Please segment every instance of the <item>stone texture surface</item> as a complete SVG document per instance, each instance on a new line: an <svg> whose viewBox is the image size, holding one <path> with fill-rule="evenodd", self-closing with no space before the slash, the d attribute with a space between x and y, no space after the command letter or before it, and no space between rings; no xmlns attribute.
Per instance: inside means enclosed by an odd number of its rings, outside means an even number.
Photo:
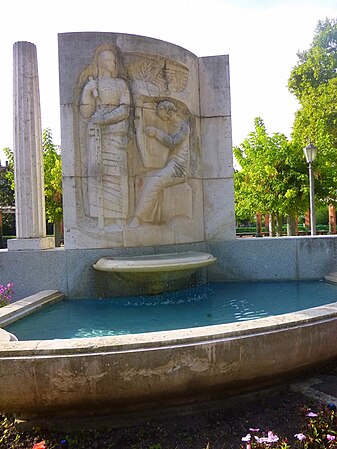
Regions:
<svg viewBox="0 0 337 449"><path fill-rule="evenodd" d="M233 159L232 152L231 125L230 83L229 72L229 61L228 56L212 56L200 58L199 63L201 127L201 140L203 171L204 201L204 215L205 237L206 241L229 239L235 238L234 191Z"/></svg>
<svg viewBox="0 0 337 449"><path fill-rule="evenodd" d="M204 203L205 235L206 241L219 240L229 240L235 238L235 229L233 225L235 219L233 203L234 195L234 186L232 178L225 178L221 179L208 179L204 180Z"/></svg>
<svg viewBox="0 0 337 449"><path fill-rule="evenodd" d="M333 236L315 236L317 237L281 238L249 238L229 240L215 240L208 242L187 243L176 245L168 245L124 248L68 249L63 248L41 251L14 251L0 250L0 262L1 282L5 284L10 282L14 282L14 301L43 290L55 289L60 291L68 297L97 297L97 286L100 281L92 265L102 257L123 256L137 256L149 254L157 254L177 252L200 251L209 253L218 259L214 265L207 268L207 279L218 281L304 280L309 279L323 279L328 273L336 271L337 239Z"/></svg>
<svg viewBox="0 0 337 449"><path fill-rule="evenodd" d="M259 383L274 381L281 375L337 357L337 336L335 330L337 317L337 305L328 306L279 316L243 322L183 330L124 336L47 341L13 342L2 342L0 348L0 373L1 379L0 390L2 411L16 414L17 418L28 418L32 416L52 414L57 415L86 413L98 411L131 410L149 406L156 401L170 405L188 401L214 398L220 393L236 392L243 388L252 388ZM289 353L289 341L293 343Z"/></svg>
<svg viewBox="0 0 337 449"><path fill-rule="evenodd" d="M200 108L202 117L231 117L230 88L229 63L228 54L221 56L210 56L199 58L200 90Z"/></svg>
<svg viewBox="0 0 337 449"><path fill-rule="evenodd" d="M69 249L84 248L121 248L197 242L226 233L226 238L233 238L235 226L233 212L233 166L231 140L229 65L227 56L199 58L186 50L169 43L145 37L113 33L67 33L59 35L60 88L63 161L65 246ZM210 198L216 196L220 198L224 192L226 197L224 205L228 210L219 214ZM213 188L221 188L218 192L210 192L210 179L217 179L223 182L211 184ZM204 206L213 217L212 223L208 223L209 217L204 215Z"/></svg>
<svg viewBox="0 0 337 449"><path fill-rule="evenodd" d="M231 125L231 121L230 117L204 117L201 122L202 148L202 157L203 177L207 179L227 178L232 179L233 177L233 163L232 146Z"/></svg>
<svg viewBox="0 0 337 449"><path fill-rule="evenodd" d="M43 167L42 156L42 144L41 121L39 88L37 58L36 48L34 44L27 42L16 42L13 49L14 61L14 141L16 216L16 230L17 240L9 242L8 249L42 249L54 247L53 240L46 237Z"/></svg>
<svg viewBox="0 0 337 449"><path fill-rule="evenodd" d="M0 308L0 326L5 327L14 322L34 312L41 307L60 301L64 298L64 295L59 292L55 290L49 290L45 291L42 291L36 294L30 296L23 299L10 304L8 306Z"/></svg>

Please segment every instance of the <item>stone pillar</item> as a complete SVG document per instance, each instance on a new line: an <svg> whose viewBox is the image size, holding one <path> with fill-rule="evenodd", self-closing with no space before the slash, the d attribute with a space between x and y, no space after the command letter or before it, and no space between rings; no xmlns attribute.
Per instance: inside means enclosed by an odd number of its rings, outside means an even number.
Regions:
<svg viewBox="0 0 337 449"><path fill-rule="evenodd" d="M37 56L36 48L34 44L27 42L16 42L13 49L14 65L14 164L16 210L16 239L8 241L8 250L29 250L48 249L54 247L54 239L46 236L45 204L44 197L44 178L42 154L42 138Z"/></svg>
<svg viewBox="0 0 337 449"><path fill-rule="evenodd" d="M230 84L229 69L229 59L227 55L204 57L199 59L200 120L201 124L201 150L203 166L204 217L205 229L205 237L207 241L229 239L235 239L234 190L234 177L232 147L231 122Z"/></svg>

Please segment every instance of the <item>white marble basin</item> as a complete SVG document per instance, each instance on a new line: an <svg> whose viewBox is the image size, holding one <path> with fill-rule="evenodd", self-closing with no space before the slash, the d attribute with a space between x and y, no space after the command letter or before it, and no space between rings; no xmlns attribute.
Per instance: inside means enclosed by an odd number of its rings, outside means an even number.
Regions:
<svg viewBox="0 0 337 449"><path fill-rule="evenodd" d="M104 272L114 278L112 280L125 282L125 290L134 295L145 294L156 294L188 287L192 276L198 269L205 267L215 262L217 259L210 254L201 252L187 252L183 253L160 254L141 256L119 257L105 257L98 260L93 266L95 270Z"/></svg>
<svg viewBox="0 0 337 449"><path fill-rule="evenodd" d="M201 252L187 252L183 253L159 254L152 255L123 257L105 257L98 260L93 266L98 271L123 273L128 272L152 272L175 271L195 269L209 265L215 262L217 259L210 254Z"/></svg>

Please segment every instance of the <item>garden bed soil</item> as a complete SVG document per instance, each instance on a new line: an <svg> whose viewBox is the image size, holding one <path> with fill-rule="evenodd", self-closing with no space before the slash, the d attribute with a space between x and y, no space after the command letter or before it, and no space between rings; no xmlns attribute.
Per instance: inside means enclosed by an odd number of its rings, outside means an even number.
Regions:
<svg viewBox="0 0 337 449"><path fill-rule="evenodd" d="M77 449L188 449L238 449L242 443L240 439L249 432L249 428L258 428L266 432L271 430L278 435L287 437L290 444L295 441L294 434L300 432L305 423L303 409L309 407L316 409L324 405L293 390L285 383L282 387L262 391L256 394L242 395L228 401L199 406L194 409L190 408L180 409L174 413L157 414L142 422L140 416L137 424L119 428L101 429L95 428L71 432L63 432L43 431L38 428L28 431L20 431L12 422L11 418L2 420L0 439L0 449L31 449L35 443L44 440L46 449L58 449L62 448ZM337 378L337 360L308 374L295 381L305 380L311 376L324 373Z"/></svg>

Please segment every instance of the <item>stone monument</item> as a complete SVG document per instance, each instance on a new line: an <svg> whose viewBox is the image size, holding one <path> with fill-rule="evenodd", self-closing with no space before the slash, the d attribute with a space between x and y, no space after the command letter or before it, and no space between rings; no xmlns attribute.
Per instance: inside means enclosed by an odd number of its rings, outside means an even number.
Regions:
<svg viewBox="0 0 337 449"><path fill-rule="evenodd" d="M168 245L235 238L233 173L231 129L229 69L228 56L198 57L178 46L146 37L113 33L68 33L59 35L59 58L64 202L65 248L102 248Z"/></svg>

